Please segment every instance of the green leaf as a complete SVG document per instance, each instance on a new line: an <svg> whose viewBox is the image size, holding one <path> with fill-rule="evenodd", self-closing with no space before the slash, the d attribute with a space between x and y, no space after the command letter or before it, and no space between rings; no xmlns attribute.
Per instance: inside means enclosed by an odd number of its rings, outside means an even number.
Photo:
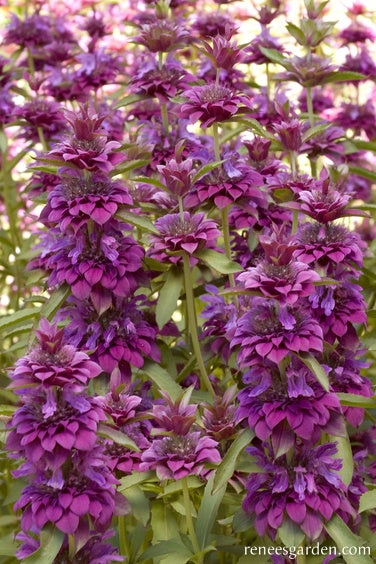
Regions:
<svg viewBox="0 0 376 564"><path fill-rule="evenodd" d="M225 274L231 274L239 272L242 270L242 267L237 263L228 259L225 254L220 253L211 249L204 249L194 254L209 266L220 273Z"/></svg>
<svg viewBox="0 0 376 564"><path fill-rule="evenodd" d="M327 532L336 544L340 551L349 547L356 547L358 550L356 555L346 555L342 553L342 557L347 564L372 564L373 561L371 557L361 553L367 552L367 547L364 539L354 534L338 515L334 515L330 521L324 526Z"/></svg>
<svg viewBox="0 0 376 564"><path fill-rule="evenodd" d="M216 161L208 164L199 169L197 173L193 176L192 180L192 184L194 184L201 178L213 170L218 167L223 163L226 161L224 160L219 160L221 161Z"/></svg>
<svg viewBox="0 0 376 564"><path fill-rule="evenodd" d="M183 273L179 268L172 267L168 272L163 286L159 292L159 295L156 307L156 320L159 328L161 329L170 319L177 307L177 302L182 290L184 278L183 277Z"/></svg>
<svg viewBox="0 0 376 564"><path fill-rule="evenodd" d="M287 30L291 36L293 36L301 45L305 45L306 43L306 38L304 33L299 27L294 24L290 22L288 22L286 26Z"/></svg>
<svg viewBox="0 0 376 564"><path fill-rule="evenodd" d="M138 176L136 177L132 177L132 182L138 182L155 186L164 190L166 190L166 186L160 181L156 179L143 176Z"/></svg>
<svg viewBox="0 0 376 564"><path fill-rule="evenodd" d="M260 51L272 62L279 64L285 67L289 65L289 61L278 51L273 49L269 49L261 46L259 46Z"/></svg>
<svg viewBox="0 0 376 564"><path fill-rule="evenodd" d="M159 542L153 546L147 549L140 557L140 562L144 562L155 557L167 555L175 557L175 561L181 564L185 564L192 558L193 554L187 547L183 542L180 536L167 540L163 540Z"/></svg>
<svg viewBox="0 0 376 564"><path fill-rule="evenodd" d="M312 355L306 354L302 354L298 356L302 361L308 368L316 378L318 381L327 392L329 391L329 383L328 376L324 369L319 363Z"/></svg>
<svg viewBox="0 0 376 564"><path fill-rule="evenodd" d="M67 298L70 294L70 287L64 283L60 288L53 292L51 296L40 309L40 317L46 318L50 321L52 320L56 313L62 306L65 302Z"/></svg>
<svg viewBox="0 0 376 564"><path fill-rule="evenodd" d="M147 376L162 390L168 393L172 400L176 400L183 392L182 388L176 383L168 372L163 368L154 362L149 360L146 360L143 366L139 371Z"/></svg>
<svg viewBox="0 0 376 564"><path fill-rule="evenodd" d="M157 545L160 542L175 538L179 536L179 527L174 513L170 510L169 506L162 501L158 500L154 500L151 509L151 528L153 532L153 537L152 541L153 545ZM159 558L157 563L164 564L177 564L176 555L165 555Z"/></svg>
<svg viewBox="0 0 376 564"><path fill-rule="evenodd" d="M328 129L328 128L332 125L328 123L326 124L319 124L308 129L302 136L302 141L305 142L318 135L319 135Z"/></svg>
<svg viewBox="0 0 376 564"><path fill-rule="evenodd" d="M338 473L340 476L344 484L347 486L349 485L352 479L354 470L354 466L353 455L349 438L346 432L346 436L344 437L333 436L329 435L329 441L337 443L337 452L334 457L342 460L342 465L341 469Z"/></svg>
<svg viewBox="0 0 376 564"><path fill-rule="evenodd" d="M132 509L132 515L145 526L147 525L150 518L150 502L145 493L139 486L136 485L131 487L126 490L126 498L131 505Z"/></svg>
<svg viewBox="0 0 376 564"><path fill-rule="evenodd" d="M162 498L174 494L182 492L182 483L180 479L176 481L172 482L165 486L164 490L158 496L158 498ZM203 486L202 482L197 476L191 475L193 476L187 476L187 481L189 490L198 488Z"/></svg>
<svg viewBox="0 0 376 564"><path fill-rule="evenodd" d="M231 118L231 122L237 122L243 124L249 128L259 136L275 141L274 135L265 130L257 120L252 118L236 116Z"/></svg>
<svg viewBox="0 0 376 564"><path fill-rule="evenodd" d="M116 213L115 217L120 220L129 223L146 231L155 234L159 234L159 232L152 222L143 215L134 214L125 210L121 210Z"/></svg>
<svg viewBox="0 0 376 564"><path fill-rule="evenodd" d="M115 169L112 171L111 176L114 177L129 171L139 168L148 164L149 164L150 160L148 159L135 159L127 162L126 164L120 165Z"/></svg>
<svg viewBox="0 0 376 564"><path fill-rule="evenodd" d="M327 74L324 78L320 80L320 84L324 84L336 82L342 82L362 80L362 79L367 78L363 74L355 72L347 71L334 71Z"/></svg>
<svg viewBox="0 0 376 564"><path fill-rule="evenodd" d="M359 514L360 513L376 508L376 489L374 489L363 493L360 498L359 510Z"/></svg>
<svg viewBox="0 0 376 564"><path fill-rule="evenodd" d="M357 407L367 409L372 408L376 408L376 397L367 397L355 394L349 393L337 393L338 398L341 404L345 406Z"/></svg>
<svg viewBox="0 0 376 564"><path fill-rule="evenodd" d="M14 556L15 551L17 550L18 546L16 543L14 536L14 532L0 538L0 555L3 556ZM1 561L3 561L2 558Z"/></svg>
<svg viewBox="0 0 376 564"><path fill-rule="evenodd" d="M120 484L117 491L124 492L129 488L135 485L137 485L154 477L154 473L150 471L150 472L135 473L125 476L120 479Z"/></svg>
<svg viewBox="0 0 376 564"><path fill-rule="evenodd" d="M364 168L356 166L349 166L349 171L354 174L356 174L361 177L366 178L374 182L376 182L376 173L368 170Z"/></svg>
<svg viewBox="0 0 376 564"><path fill-rule="evenodd" d="M139 101L147 98L147 96L143 96L136 94L132 94L127 96L126 96L117 101L113 107L114 109L118 109L122 107L125 107L131 104L135 103Z"/></svg>
<svg viewBox="0 0 376 564"><path fill-rule="evenodd" d="M19 323L33 318L37 318L39 312L39 308L28 308L20 310L12 314L3 317L0 321L0 331L9 330L15 325Z"/></svg>
<svg viewBox="0 0 376 564"><path fill-rule="evenodd" d="M367 141L359 139L352 139L351 142L356 148L364 150L368 150L374 152L376 152L376 142L374 141Z"/></svg>
<svg viewBox="0 0 376 564"><path fill-rule="evenodd" d="M100 423L98 430L99 435L110 439L116 443L139 453L139 449L132 439L131 439L124 433L107 425Z"/></svg>
<svg viewBox="0 0 376 564"><path fill-rule="evenodd" d="M63 532L52 526L47 526L41 531L40 538L41 545L39 549L22 561L26 564L51 564L57 555L63 543L65 536Z"/></svg>
<svg viewBox="0 0 376 564"><path fill-rule="evenodd" d="M250 443L254 437L254 433L251 429L247 428L241 432L228 449L222 461L216 469L213 486L213 495L214 495L225 486L227 485L228 481L232 476L235 470L238 457Z"/></svg>
<svg viewBox="0 0 376 564"><path fill-rule="evenodd" d="M303 541L305 537L304 533L297 523L293 522L288 518L286 518L278 529L278 534L283 544L287 547L296 547L300 545Z"/></svg>
<svg viewBox="0 0 376 564"><path fill-rule="evenodd" d="M227 484L221 486L221 488L217 488L215 496L213 493L214 476L212 474L205 487L204 493L198 513L195 528L198 544L201 550L205 549L209 543L210 534L215 521L220 504L225 493Z"/></svg>

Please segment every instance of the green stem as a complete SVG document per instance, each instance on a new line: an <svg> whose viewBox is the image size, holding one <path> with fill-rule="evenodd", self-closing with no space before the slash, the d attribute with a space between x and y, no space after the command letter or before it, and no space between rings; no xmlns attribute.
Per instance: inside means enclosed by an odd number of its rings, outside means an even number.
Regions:
<svg viewBox="0 0 376 564"><path fill-rule="evenodd" d="M290 151L290 162L292 175L294 179L296 178L298 169L297 162L297 155L296 151Z"/></svg>
<svg viewBox="0 0 376 564"><path fill-rule="evenodd" d="M214 145L214 149L215 161L219 161L220 159L220 147L219 140L218 123L214 122L212 126L213 136Z"/></svg>
<svg viewBox="0 0 376 564"><path fill-rule="evenodd" d="M38 135L39 139L44 151L45 152L47 153L49 149L47 142L46 142L42 127L37 127Z"/></svg>
<svg viewBox="0 0 376 564"><path fill-rule="evenodd" d="M122 514L121 516L118 516L119 536L119 544L120 554L126 556L130 555L129 554L129 546L126 529L125 522L125 518Z"/></svg>
<svg viewBox="0 0 376 564"><path fill-rule="evenodd" d="M71 561L74 561L75 560L76 548L76 544L75 537L73 534L69 534L68 537L68 545L69 557Z"/></svg>
<svg viewBox="0 0 376 564"><path fill-rule="evenodd" d="M181 478L181 481L183 494L183 498L186 518L186 522L188 531L193 547L194 552L197 554L201 551L200 550L192 518L191 509L191 503L188 485L187 477ZM202 563L202 557L199 556L198 563Z"/></svg>
<svg viewBox="0 0 376 564"><path fill-rule="evenodd" d="M225 253L227 258L231 261L231 245L229 225L228 216L230 205L222 209L222 230L224 241ZM234 274L229 274L230 287L231 285L232 289L235 285Z"/></svg>
<svg viewBox="0 0 376 564"><path fill-rule="evenodd" d="M270 104L270 93L271 87L270 72L269 63L266 63L266 93L268 108Z"/></svg>
<svg viewBox="0 0 376 564"><path fill-rule="evenodd" d="M217 68L216 72L215 89L217 90L219 85L220 75L220 68Z"/></svg>
<svg viewBox="0 0 376 564"><path fill-rule="evenodd" d="M169 128L169 120L168 115L167 104L162 102L161 102L160 106L163 129L163 130L165 134L168 134Z"/></svg>
<svg viewBox="0 0 376 564"><path fill-rule="evenodd" d="M315 121L313 109L312 94L312 88L310 87L306 87L306 98L308 114L309 122L311 127L313 127Z"/></svg>
<svg viewBox="0 0 376 564"><path fill-rule="evenodd" d="M184 252L183 256L184 274L187 313L189 330L194 354L195 354L202 380L202 383L207 390L215 397L215 393L207 373L205 365L203 360L198 336L196 311L191 276L191 268L188 254Z"/></svg>
<svg viewBox="0 0 376 564"><path fill-rule="evenodd" d="M180 196L178 196L179 213L181 222L183 223L184 221L184 215L183 198Z"/></svg>

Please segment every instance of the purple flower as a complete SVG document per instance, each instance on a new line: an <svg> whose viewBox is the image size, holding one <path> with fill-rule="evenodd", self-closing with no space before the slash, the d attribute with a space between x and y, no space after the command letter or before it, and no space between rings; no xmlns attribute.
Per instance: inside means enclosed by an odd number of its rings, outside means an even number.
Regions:
<svg viewBox="0 0 376 564"><path fill-rule="evenodd" d="M310 53L302 57L296 56L292 57L288 60L286 60L284 65L287 71L278 74L275 77L281 81L291 80L290 81L298 82L302 87L313 87L322 84L328 77L332 73L338 69L326 59Z"/></svg>
<svg viewBox="0 0 376 564"><path fill-rule="evenodd" d="M263 441L270 439L275 447L276 454L281 450L285 452L294 446L296 436L316 444L323 432L338 436L343 436L345 432L341 406L336 393L327 393L304 365L294 362L287 367L285 377L272 365L258 365L246 373L243 377L243 381L246 387L242 389L238 395L239 405L237 416L240 420L246 419L250 428L254 430L257 437Z"/></svg>
<svg viewBox="0 0 376 564"><path fill-rule="evenodd" d="M41 214L40 219L45 225L54 226L59 225L61 231L72 229L75 233L90 219L98 225L103 225L113 217L120 206L131 205L133 201L122 181L112 181L106 176L100 173L95 173L91 175L85 175L79 171L74 171L70 176L63 177L62 181L50 192L47 203Z"/></svg>
<svg viewBox="0 0 376 564"><path fill-rule="evenodd" d="M242 99L234 93L231 89L221 86L217 86L213 83L202 86L195 86L183 92L182 95L187 101L182 104L177 110L180 118L187 119L192 123L199 121L201 122L201 127L205 128L210 126L216 122L221 122L227 120L237 113Z"/></svg>
<svg viewBox="0 0 376 564"><path fill-rule="evenodd" d="M77 551L74 557L77 563L104 564L111 564L114 562L124 562L124 558L117 553L117 549L110 542L106 542L115 535L113 529L100 534L91 531L91 536L84 546ZM70 560L68 543L64 542L63 546L54 560L54 564L66 564Z"/></svg>
<svg viewBox="0 0 376 564"><path fill-rule="evenodd" d="M191 40L191 36L189 32L180 25L167 19L156 19L156 20L141 27L140 34L133 39L137 44L144 45L149 51L154 53L161 52L169 52L187 45Z"/></svg>
<svg viewBox="0 0 376 564"><path fill-rule="evenodd" d="M234 29L235 25L233 21L228 14L218 11L214 11L207 14L203 13L199 13L196 19L192 25L192 29L196 31L199 36L206 38L213 38L217 36L223 36L226 32L227 29Z"/></svg>
<svg viewBox="0 0 376 564"><path fill-rule="evenodd" d="M162 177L167 190L176 196L183 196L191 189L191 178L193 173L192 169L193 165L193 160L189 158L184 160L169 159L166 164L157 166L157 168Z"/></svg>
<svg viewBox="0 0 376 564"><path fill-rule="evenodd" d="M164 480L169 479L178 480L189 475L195 475L202 476L206 471L205 466L205 462L214 463L220 462L221 457L217 449L217 442L207 437L202 437L200 430L183 435L172 435L159 439L154 438L151 447L143 452L140 467L140 471L156 470L157 475L160 480Z"/></svg>
<svg viewBox="0 0 376 564"><path fill-rule="evenodd" d="M74 296L81 300L90 298L99 312L102 306L102 302L110 300L112 295L123 297L131 295L143 278L142 267L142 261L144 254L143 248L130 236L123 236L116 223L107 223L105 227L96 229L89 235L86 230L81 230L74 236L63 236L57 242L46 262L46 270L50 272L49 282L50 287L59 286L64 283L69 283Z"/></svg>
<svg viewBox="0 0 376 564"><path fill-rule="evenodd" d="M24 120L27 123L23 126L21 135L27 139L35 142L39 141L38 127L42 130L44 136L47 141L54 140L64 131L66 131L66 122L63 118L60 106L54 102L49 101L46 99L36 98L15 109L14 116L18 119Z"/></svg>
<svg viewBox="0 0 376 564"><path fill-rule="evenodd" d="M303 124L297 119L291 119L289 122L283 121L273 126L276 131L281 142L284 148L290 151L299 151L302 144L302 136L304 124Z"/></svg>
<svg viewBox="0 0 376 564"><path fill-rule="evenodd" d="M191 393L186 393L174 402L165 392L161 392L165 404L157 402L159 403L154 404L152 412L153 420L156 424L154 432L179 435L187 435L196 421L196 417L197 405L193 404L189 404Z"/></svg>
<svg viewBox="0 0 376 564"><path fill-rule="evenodd" d="M48 44L52 41L52 23L50 17L41 15L39 13L35 13L22 21L15 14L11 14L11 21L7 27L4 39L4 44L9 44L13 43L25 48L38 47L42 47Z"/></svg>
<svg viewBox="0 0 376 564"><path fill-rule="evenodd" d="M247 268L244 272L237 276L237 279L244 288L270 298L274 298L282 304L294 305L299 299L312 295L315 291L314 283L322 279L317 273L306 264L293 259L289 261L264 260L258 263L256 267Z"/></svg>
<svg viewBox="0 0 376 564"><path fill-rule="evenodd" d="M92 452L79 461L75 460L66 478L58 471L51 475L47 474L40 474L35 482L25 487L14 508L22 510L21 526L24 531L35 530L41 530L47 523L52 523L61 531L67 534L74 534L79 538L87 539L91 528L98 532L104 532L109 526L113 515L116 510L115 491L114 485L116 481L106 465L106 459L97 452Z"/></svg>
<svg viewBox="0 0 376 564"><path fill-rule="evenodd" d="M186 207L191 208L209 204L222 209L242 199L252 202L254 206L266 204L266 198L260 188L263 184L263 177L257 172L243 163L236 162L233 166L229 158L229 162L215 169L196 182L184 199L184 203Z"/></svg>
<svg viewBox="0 0 376 564"><path fill-rule="evenodd" d="M174 97L183 90L189 87L189 76L179 62L175 60L172 56L168 56L166 62L160 67L154 58L142 59L136 62L130 83L132 91L154 97L157 97L161 102L165 102L170 98Z"/></svg>
<svg viewBox="0 0 376 564"><path fill-rule="evenodd" d="M347 45L351 43L364 43L368 40L373 42L376 37L374 30L366 26L358 21L352 21L349 26L339 32L338 38L342 39L344 45Z"/></svg>
<svg viewBox="0 0 376 564"><path fill-rule="evenodd" d="M188 212L184 212L183 217L178 213L168 214L156 220L155 225L161 235L153 235L151 239L151 248L150 255L161 260L170 260L175 263L181 257L169 257L169 253L175 253L181 255L185 252L192 256L196 252L213 245L220 234L215 221L209 219L205 219L205 213L197 213L192 215Z"/></svg>
<svg viewBox="0 0 376 564"><path fill-rule="evenodd" d="M345 102L341 103L341 105L332 112L331 119L333 123L345 129L352 129L355 135L360 135L364 132L368 139L373 139L376 135L376 114L375 107L371 99L368 104L361 105Z"/></svg>
<svg viewBox="0 0 376 564"><path fill-rule="evenodd" d="M66 387L75 392L82 391L91 379L99 375L102 371L99 365L94 362L84 352L78 351L73 345L63 344L64 331L57 329L56 325L50 325L47 320L41 319L40 328L36 333L40 344L28 354L17 361L11 375L11 387L15 393L28 396L34 388L37 394L41 389L46 390L55 386Z"/></svg>
<svg viewBox="0 0 376 564"><path fill-rule="evenodd" d="M207 404L204 405L202 419L207 435L217 441L226 440L230 438L234 435L236 428L236 421L235 414L237 407L235 403L236 387L234 386L226 389L223 396L215 398L213 405Z"/></svg>
<svg viewBox="0 0 376 564"><path fill-rule="evenodd" d="M239 318L235 331L231 339L231 348L239 347L238 360L241 366L246 367L259 362L261 358L268 359L277 364L291 353L296 354L307 352L323 352L323 335L322 330L318 322L310 317L307 311L299 307L279 306L278 302L272 299L254 298L249 311Z"/></svg>
<svg viewBox="0 0 376 564"><path fill-rule="evenodd" d="M99 48L96 52L82 53L76 56L76 60L81 66L74 72L72 77L77 89L88 93L99 88L104 85L115 83L118 76L122 69L120 58L112 53L106 52Z"/></svg>
<svg viewBox="0 0 376 564"><path fill-rule="evenodd" d="M355 513L346 497L346 487L342 482L338 473L342 464L341 460L335 457L337 450L336 444L330 443L315 447L303 445L297 445L290 460L284 455L274 460L272 449L261 450L255 447L248 447L248 451L256 460L262 471L251 475L246 488L247 493L243 503L243 508L254 520L256 530L259 535L267 534L274 539L281 524L291 521L297 524L310 540L314 540L318 538L323 530L324 523L330 520L335 513L346 521Z"/></svg>
<svg viewBox="0 0 376 564"><path fill-rule="evenodd" d="M298 230L295 240L297 248L294 254L295 258L299 261L318 266L334 270L338 264L341 264L351 271L353 275L360 274L356 271L361 268L363 263L363 252L364 244L357 233L351 232L344 226L332 223L327 223L323 226L318 223L304 223Z"/></svg>
<svg viewBox="0 0 376 564"><path fill-rule="evenodd" d="M63 395L55 398L55 408L50 407L46 408L45 398L36 397L17 410L9 424L11 431L7 438L6 447L8 451L12 451L12 457L20 456L27 459L36 468L41 470L50 469L54 472L63 465L71 455L72 449L83 451L91 451L96 443L98 426L99 422L106 419L104 412L99 406L95 399L86 396L63 392Z"/></svg>
<svg viewBox="0 0 376 564"><path fill-rule="evenodd" d="M236 309L234 304L227 303L224 297L218 295L218 288L212 285L208 285L204 288L212 293L202 295L202 301L207 302L208 306L205 307L201 315L205 319L201 336L208 344L208 346L213 353L221 356L227 364L231 353L229 341L226 336L226 329L228 322L236 320Z"/></svg>
<svg viewBox="0 0 376 564"><path fill-rule="evenodd" d="M153 319L148 317L146 308L151 305L141 295L135 298L123 299L117 298L113 303L103 300L94 307L88 302L81 303L77 300L72 299L72 306L67 307L63 315L71 317L72 321L68 329L71 340L81 347L88 347L92 352L92 358L96 360L103 370L111 375L111 388L115 389L117 385L130 379L132 367L141 368L144 363L144 358L148 357L159 363L160 359L160 352L156 342L157 328Z"/></svg>

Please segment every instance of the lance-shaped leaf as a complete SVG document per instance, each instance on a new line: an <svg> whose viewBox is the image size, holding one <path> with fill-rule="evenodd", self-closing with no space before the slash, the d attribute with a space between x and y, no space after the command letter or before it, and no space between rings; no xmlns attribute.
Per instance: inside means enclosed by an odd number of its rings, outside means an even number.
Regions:
<svg viewBox="0 0 376 564"><path fill-rule="evenodd" d="M239 272L242 270L242 267L237 263L228 259L226 255L218 252L211 249L204 249L194 254L209 266L215 270L223 274L231 274Z"/></svg>
<svg viewBox="0 0 376 564"><path fill-rule="evenodd" d="M329 536L333 539L342 555L341 558L348 564L372 564L373 560L370 555L371 554L370 547L366 546L366 541L353 533L350 529L339 516L334 515L330 521L324 526ZM355 555L349 555L348 552L349 547L357 549Z"/></svg>
<svg viewBox="0 0 376 564"><path fill-rule="evenodd" d="M214 495L227 485L228 481L232 476L235 470L238 457L250 443L254 437L254 432L250 429L246 427L238 436L231 445L225 455L222 461L216 469L213 484L213 495Z"/></svg>
<svg viewBox="0 0 376 564"><path fill-rule="evenodd" d="M40 537L40 548L22 561L28 564L51 564L55 559L63 543L65 536L63 532L52 526L45 526L41 532Z"/></svg>
<svg viewBox="0 0 376 564"><path fill-rule="evenodd" d="M167 274L163 286L159 292L159 295L156 308L156 320L159 328L161 328L170 320L172 315L176 309L179 296L180 296L183 285L183 272L178 268L172 267Z"/></svg>
<svg viewBox="0 0 376 564"><path fill-rule="evenodd" d="M316 359L312 355L306 354L302 354L298 356L302 361L309 369L318 381L327 392L329 391L329 383L328 376L324 369Z"/></svg>

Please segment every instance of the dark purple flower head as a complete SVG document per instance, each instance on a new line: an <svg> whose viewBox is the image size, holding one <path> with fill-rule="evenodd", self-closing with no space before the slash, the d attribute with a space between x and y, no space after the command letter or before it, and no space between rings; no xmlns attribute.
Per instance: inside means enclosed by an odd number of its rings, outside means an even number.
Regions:
<svg viewBox="0 0 376 564"><path fill-rule="evenodd" d="M337 436L344 435L345 431L341 406L336 393L327 393L304 365L294 362L287 368L285 377L281 376L280 372L271 366L261 365L253 368L243 376L243 382L248 385L239 392L238 399L240 404L236 415L240 420L246 419L250 428L254 430L257 437L263 441L270 439L274 448L276 456L283 454L295 445L296 436L313 444L319 440L323 432Z"/></svg>
<svg viewBox="0 0 376 564"><path fill-rule="evenodd" d="M189 404L192 391L192 388L174 402L166 393L162 392L163 402L154 404L152 412L153 419L156 424L155 431L161 434L188 435L195 423L196 419L197 404Z"/></svg>
<svg viewBox="0 0 376 564"><path fill-rule="evenodd" d="M207 38L214 38L217 36L224 36L226 30L231 29L235 32L235 25L229 14L217 11L217 12L214 11L207 14L201 13L198 15L192 25L192 29L197 32L200 37Z"/></svg>
<svg viewBox="0 0 376 564"><path fill-rule="evenodd" d="M74 236L63 236L56 244L56 251L48 257L45 269L50 272L49 283L50 287L59 286L63 283L68 283L71 287L73 295L82 300L90 298L99 312L102 307L102 302L112 295L123 297L131 295L144 277L142 269L143 249L131 236L123 236L116 223L111 226L109 221L103 228L94 230L90 235L85 230L81 230Z"/></svg>
<svg viewBox="0 0 376 564"><path fill-rule="evenodd" d="M271 62L261 50L260 47L268 49L272 49L283 53L283 48L279 40L272 36L267 28L263 28L260 34L253 39L250 43L244 50L246 63L263 64Z"/></svg>
<svg viewBox="0 0 376 564"><path fill-rule="evenodd" d="M256 205L266 205L265 196L260 188L263 184L263 177L253 169L241 161L235 156L233 160L230 155L227 161L222 165L218 167L198 180L184 199L184 204L190 208L208 204L222 209L242 199L250 201Z"/></svg>
<svg viewBox="0 0 376 564"><path fill-rule="evenodd" d="M357 233L352 232L342 225L327 222L324 226L318 223L304 223L298 230L295 240L297 247L294 255L297 260L310 264L332 269L341 264L345 266L355 275L359 275L358 270L362 267L363 261L363 254L364 244Z"/></svg>
<svg viewBox="0 0 376 564"><path fill-rule="evenodd" d="M157 97L160 101L165 102L189 87L190 76L179 62L170 55L169 55L164 63L161 67L153 56L147 59L141 58L135 62L135 67L133 70L130 82L131 90L139 94L147 94L148 96Z"/></svg>
<svg viewBox="0 0 376 564"><path fill-rule="evenodd" d="M76 88L89 94L91 90L96 90L102 86L107 84L111 84L115 83L118 76L122 69L120 57L104 50L97 50L89 53L81 53L75 57L80 66L73 72L73 79L76 84Z"/></svg>
<svg viewBox="0 0 376 564"><path fill-rule="evenodd" d="M274 125L274 128L278 134L278 136L284 148L290 151L299 151L302 144L302 136L304 124L303 124L297 119L292 119L289 121L282 121L279 123Z"/></svg>
<svg viewBox="0 0 376 564"><path fill-rule="evenodd" d="M51 403L47 406L44 398L35 397L33 401L27 403L16 411L9 425L11 430L6 443L7 450L12 452L12 457L20 456L24 458L36 468L42 471L49 469L54 472L64 464L70 456L73 448L79 451L91 451L94 447L97 440L98 423L106 419L104 412L99 406L95 399L81 395L63 392L62 396L56 400L55 407L52 411Z"/></svg>
<svg viewBox="0 0 376 564"><path fill-rule="evenodd" d="M205 319L201 336L205 341L212 352L221 356L227 364L231 353L229 341L226 336L226 327L230 320L235 321L237 313L235 305L231 303L227 303L223 296L218 295L218 288L213 285L208 285L204 288L211 294L204 294L201 299L208 304L204 309L201 316Z"/></svg>
<svg viewBox="0 0 376 564"><path fill-rule="evenodd" d="M318 322L307 315L307 311L298 307L280 306L274 299L254 298L248 312L239 318L234 334L231 339L231 348L239 347L238 360L241 366L246 367L259 362L261 358L268 359L277 364L289 354L297 354L307 352L322 352L323 346L323 335L322 330Z"/></svg>
<svg viewBox="0 0 376 564"><path fill-rule="evenodd" d="M47 203L41 214L40 219L47 226L59 226L61 231L67 231L72 230L76 233L90 219L95 223L101 226L113 218L120 206L130 206L133 202L125 185L120 181L112 181L102 173L84 174L80 171L72 171L71 175L63 177L60 183L50 192Z"/></svg>
<svg viewBox="0 0 376 564"><path fill-rule="evenodd" d="M172 214L168 214L156 220L155 225L161 235L153 235L151 240L152 250L152 256L165 255L165 260L169 260L168 253L176 253L180 255L187 253L191 255L200 250L211 246L217 239L220 234L216 224L213 220L205 219L205 213L199 213L192 215L188 212L184 212L183 219L179 213Z"/></svg>
<svg viewBox="0 0 376 564"><path fill-rule="evenodd" d="M324 155L335 163L342 163L345 150L342 141L345 136L345 130L341 127L331 126L322 132L321 132L302 144L300 152L307 155L311 159L316 159L320 156Z"/></svg>
<svg viewBox="0 0 376 564"><path fill-rule="evenodd" d="M369 103L360 105L349 102L342 102L339 107L334 110L331 114L331 120L340 127L353 130L355 135L360 135L364 132L369 139L372 139L376 137L376 114L375 107L371 99Z"/></svg>
<svg viewBox="0 0 376 564"><path fill-rule="evenodd" d="M250 17L260 23L263 29L269 24L282 13L282 8L280 0L270 0L260 7L256 8L257 15L251 15Z"/></svg>
<svg viewBox="0 0 376 564"><path fill-rule="evenodd" d="M206 53L215 68L230 71L237 63L241 63L244 58L244 53L241 47L239 47L236 41L231 41L234 30L231 26L225 29L224 34L215 36L212 41L212 46L204 40L203 43Z"/></svg>
<svg viewBox="0 0 376 564"><path fill-rule="evenodd" d="M19 19L15 14L11 14L11 20L7 27L4 39L4 44L11 44L13 43L23 48L42 47L50 43L53 39L52 28L52 23L50 17L41 15L39 13L35 13L23 20Z"/></svg>
<svg viewBox="0 0 376 564"><path fill-rule="evenodd" d="M105 457L97 452L92 452L75 463L66 477L59 471L52 474L41 474L34 483L26 487L14 507L22 510L21 525L23 530L40 530L49 523L53 524L61 531L67 534L73 534L82 541L88 539L90 528L102 533L109 527L113 515L116 511L115 490L114 485L116 481L107 467Z"/></svg>
<svg viewBox="0 0 376 564"><path fill-rule="evenodd" d="M167 190L173 195L182 197L191 189L191 180L193 172L193 160L189 158L184 160L178 159L169 159L165 165L158 165L157 168L162 177Z"/></svg>
<svg viewBox="0 0 376 564"><path fill-rule="evenodd" d="M207 435L217 441L226 440L233 436L236 430L235 412L237 408L235 401L236 389L234 385L233 387L227 388L222 397L216 397L212 405L208 404L204 405L202 419Z"/></svg>
<svg viewBox="0 0 376 564"><path fill-rule="evenodd" d="M352 43L364 43L368 40L373 42L376 38L376 34L374 30L366 26L359 21L355 20L351 22L349 26L342 30L340 32L338 36L343 42L344 45L348 45Z"/></svg>
<svg viewBox="0 0 376 564"><path fill-rule="evenodd" d="M213 83L202 86L195 86L183 92L182 95L186 99L177 110L179 118L186 118L192 123L200 121L203 128L209 127L216 122L221 122L227 120L237 113L241 103L242 99L229 88L222 86L217 86Z"/></svg>
<svg viewBox="0 0 376 564"><path fill-rule="evenodd" d="M31 394L31 388L46 389L56 386L61 387L68 387L76 392L82 391L89 381L101 373L101 368L83 352L79 351L72 345L63 343L64 331L57 329L56 325L50 325L47 320L41 319L40 328L36 333L39 343L30 353L17 361L11 375L11 386L17 394Z"/></svg>
<svg viewBox="0 0 376 564"><path fill-rule="evenodd" d="M15 117L25 122L21 135L26 138L35 142L39 142L38 127L42 130L44 136L47 141L56 139L62 132L66 130L66 123L63 117L60 106L54 102L43 99L37 98L25 103L23 106L17 108L14 112Z"/></svg>
<svg viewBox="0 0 376 564"><path fill-rule="evenodd" d="M144 363L144 358L148 357L159 363L160 359L160 352L156 343L157 328L153 319L148 319L147 310L150 305L142 295L135 298L123 299L119 298L108 301L99 299L96 308L88 301L81 303L77 300L72 300L72 306L65 308L64 317L69 316L72 321L68 328L71 340L81 347L87 347L93 351L92 356L104 370L111 375L111 388L113 392L119 384L129 382L131 375L131 367L141 368Z"/></svg>
<svg viewBox="0 0 376 564"><path fill-rule="evenodd" d="M142 403L142 398L124 391L119 393L111 392L97 398L98 403L108 415L110 415L116 427L120 428L130 422L135 417L137 408Z"/></svg>
<svg viewBox="0 0 376 564"><path fill-rule="evenodd" d="M256 460L262 472L251 475L247 485L247 494L243 503L243 508L254 520L256 530L259 535L267 534L274 539L280 526L285 522L292 522L297 524L310 540L314 540L318 538L323 530L324 523L337 513L346 521L355 514L346 496L346 487L342 482L338 473L342 464L341 460L335 457L337 450L336 444L330 443L315 447L302 445L295 447L291 461L285 456L274 459L271 449L264 451L255 447L249 447L248 451Z"/></svg>
<svg viewBox="0 0 376 564"><path fill-rule="evenodd" d="M341 71L347 71L360 73L364 75L364 79L361 80L376 79L376 65L372 56L366 46L362 45L359 50L356 54L347 53L345 61L340 68ZM360 80L357 80L354 84L358 84Z"/></svg>
<svg viewBox="0 0 376 564"><path fill-rule="evenodd" d="M200 430L183 435L173 435L161 438L154 438L151 447L143 452L140 467L140 471L156 470L157 475L160 480L164 480L169 479L178 480L189 475L195 475L202 476L206 473L205 463L215 463L220 462L221 457L216 447L218 443L212 439L201 435Z"/></svg>
<svg viewBox="0 0 376 564"><path fill-rule="evenodd" d="M150 23L142 26L139 35L134 38L135 43L145 46L149 51L154 53L161 52L169 52L185 46L191 42L191 34L183 27L179 24L165 19L157 19Z"/></svg>
<svg viewBox="0 0 376 564"><path fill-rule="evenodd" d="M100 534L90 531L90 537L84 546L79 549L74 556L75 562L78 564L83 564L87 563L94 564L112 564L115 562L124 562L124 558L117 553L117 549L108 540L115 535L113 530L109 530ZM63 546L54 560L54 564L66 564L71 562L69 554L69 547L67 542L63 542Z"/></svg>

